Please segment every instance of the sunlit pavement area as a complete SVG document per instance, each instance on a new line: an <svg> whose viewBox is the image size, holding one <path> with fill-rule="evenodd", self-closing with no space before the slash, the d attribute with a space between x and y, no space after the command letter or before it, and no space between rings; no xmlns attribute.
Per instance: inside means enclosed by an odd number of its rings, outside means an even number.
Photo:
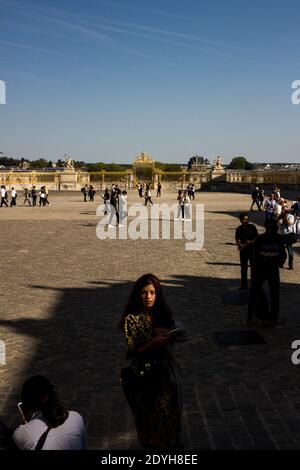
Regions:
<svg viewBox="0 0 300 470"><path fill-rule="evenodd" d="M0 208L1 238L1 298L0 340L4 341L6 350L6 364L0 365L0 417L13 427L18 424L17 404L21 385L26 378L37 373L45 374L54 382L61 397L70 409L76 409L83 415L87 428L89 449L136 449L138 445L130 413L120 385L119 372L125 361L126 348L118 323L133 283L142 273L151 272L161 278L167 299L177 319L184 323L188 333L188 341L175 346L175 354L182 368L185 406L184 410L183 439L187 449L300 449L300 366L291 364L292 342L300 338L300 277L300 244L295 245L295 270L281 270L281 300L280 321L283 327L278 330L264 328L257 322L250 327L242 325L247 312L246 297L238 291L240 275L239 259L234 237L240 211L250 209L251 197L243 194L197 192L194 203L205 204L205 249L198 251L185 251L186 240L97 239L96 226L103 215L96 215L97 207L102 201L98 190L95 203L84 202L81 192L50 193L50 206ZM260 344L222 345L217 340L216 333L237 332L255 330L264 341ZM176 204L176 192L163 192L161 198L152 197L154 202ZM250 212L251 221L263 232L264 213ZM135 191L129 191L128 204L142 204ZM20 194L18 204L24 201Z"/></svg>

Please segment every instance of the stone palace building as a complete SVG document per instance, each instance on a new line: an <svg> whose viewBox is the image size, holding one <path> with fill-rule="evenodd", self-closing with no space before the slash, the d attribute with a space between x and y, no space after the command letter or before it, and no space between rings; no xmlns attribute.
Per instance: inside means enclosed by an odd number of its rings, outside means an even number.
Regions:
<svg viewBox="0 0 300 470"><path fill-rule="evenodd" d="M187 166L176 172L164 172L155 167L155 162L149 154L143 152L133 161L131 169L121 172L91 172L75 170L72 160L66 157L66 163L64 168L59 170L51 169L36 171L21 169L0 169L0 183L10 190L12 186L17 189L31 188L34 184L37 188L45 185L51 190L78 190L86 184L91 184L97 189L104 189L114 183L127 189L135 188L139 181L150 181L154 189L160 180L164 188L177 188L184 187L189 183L194 183L197 189L214 190L247 191L251 190L256 186L261 186L266 189L277 186L293 190L300 190L300 168L293 169L289 168L280 170L276 169L238 170L225 169L220 156L212 164L202 157L192 157L189 161Z"/></svg>

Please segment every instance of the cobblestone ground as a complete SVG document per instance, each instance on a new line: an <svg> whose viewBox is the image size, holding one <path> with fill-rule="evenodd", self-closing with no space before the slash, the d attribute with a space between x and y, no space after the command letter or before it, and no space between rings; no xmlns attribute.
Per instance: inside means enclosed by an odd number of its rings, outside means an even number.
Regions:
<svg viewBox="0 0 300 470"><path fill-rule="evenodd" d="M21 207L0 209L1 236L1 301L0 338L6 345L6 365L0 365L0 415L11 425L17 425L16 405L20 386L27 376L37 373L46 374L55 384L68 406L78 410L84 417L88 432L89 447L96 449L118 449L139 448L130 414L119 384L119 369L125 362L125 344L117 326L132 283L145 272L154 272L164 283L167 298L176 317L184 323L189 333L189 341L176 346L176 355L182 367L185 399L183 438L187 449L300 449L300 368L291 363L291 343L300 336L299 301L300 248L297 244L294 271L282 270L281 320L284 328L277 330L262 329L258 324L253 327L265 340L266 344L222 347L215 339L216 332L245 330L242 322L246 314L245 300L239 296L239 268L237 251L233 243L240 210L249 209L249 195L197 192L195 201L205 203L205 249L201 251L185 251L185 240L99 240L96 236L96 203L84 203L79 192L50 195L51 205L44 208ZM254 212L252 218L262 232L263 214ZM164 193L160 202L175 202L176 193ZM129 196L129 203L141 204L134 191Z"/></svg>

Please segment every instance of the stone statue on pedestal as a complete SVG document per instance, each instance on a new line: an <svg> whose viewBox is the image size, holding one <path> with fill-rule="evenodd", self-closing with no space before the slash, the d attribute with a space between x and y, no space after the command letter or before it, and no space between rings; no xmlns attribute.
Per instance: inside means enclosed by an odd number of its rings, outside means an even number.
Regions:
<svg viewBox="0 0 300 470"><path fill-rule="evenodd" d="M219 155L218 157L214 162L214 170L224 171L222 158Z"/></svg>
<svg viewBox="0 0 300 470"><path fill-rule="evenodd" d="M74 161L69 157L65 154L65 160L66 164L65 168L69 170L73 170L74 172Z"/></svg>
<svg viewBox="0 0 300 470"><path fill-rule="evenodd" d="M77 173L74 167L74 163L72 159L65 154L64 156L65 158L65 166L63 170L60 175L60 189L65 190L75 190L80 188L80 186L77 180Z"/></svg>

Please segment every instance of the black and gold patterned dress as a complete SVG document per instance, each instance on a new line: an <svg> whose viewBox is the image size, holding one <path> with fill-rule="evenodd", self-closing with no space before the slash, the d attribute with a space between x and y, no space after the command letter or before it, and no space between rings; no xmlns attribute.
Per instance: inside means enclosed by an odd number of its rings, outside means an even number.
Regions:
<svg viewBox="0 0 300 470"><path fill-rule="evenodd" d="M171 347L157 348L146 354L138 354L137 350L153 339L153 328L151 315L147 313L129 314L125 320L124 331L128 349L127 358L132 359L131 367L134 373L139 375L134 392L134 400L131 406L140 443L145 448L175 449L180 444L180 438L182 407L181 378L179 368L171 352Z"/></svg>

